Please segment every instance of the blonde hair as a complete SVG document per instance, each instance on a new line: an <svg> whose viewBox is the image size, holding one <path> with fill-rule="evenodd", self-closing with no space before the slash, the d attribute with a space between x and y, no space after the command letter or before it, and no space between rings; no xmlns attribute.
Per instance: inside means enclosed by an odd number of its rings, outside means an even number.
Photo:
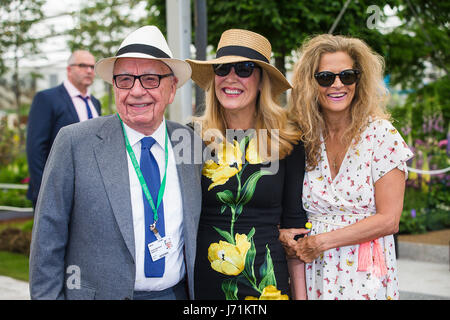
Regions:
<svg viewBox="0 0 450 320"><path fill-rule="evenodd" d="M299 50L300 58L294 66L293 77L293 87L288 107L289 119L298 126L301 132L301 139L304 143L306 155L306 170L311 171L316 167L320 159L321 134L325 140L327 136L327 124L324 118L318 101L319 93L319 86L314 77L318 69L322 55L326 53L345 52L353 59L354 63L353 67L361 72L360 78L356 85L355 94L350 107L350 124L343 133L342 142L347 148L355 138L358 143L360 133L368 124L371 119L389 119L390 115L386 111L388 92L383 83L384 59L370 48L364 41L354 38L324 34L306 40Z"/></svg>
<svg viewBox="0 0 450 320"><path fill-rule="evenodd" d="M261 154L269 155L272 160L276 160L271 156L278 154L278 158L282 159L288 155L293 149L292 144L296 144L300 139L300 135L295 125L288 121L287 110L277 103L277 97L273 96L270 78L265 70L261 68L261 89L256 107L256 122L254 130L259 133L261 128L267 130L267 139L264 143L258 142L260 148L268 148L265 150L260 150ZM227 127L223 108L220 104L215 93L214 78L213 77L206 91L206 103L204 115L192 118L194 123L200 123L201 132L198 132L207 144L223 141L226 134ZM212 129L215 134L212 142L204 139L206 131ZM269 147L273 146L277 148L277 153ZM278 134L272 134L274 129L278 129ZM195 124L194 127L199 127Z"/></svg>

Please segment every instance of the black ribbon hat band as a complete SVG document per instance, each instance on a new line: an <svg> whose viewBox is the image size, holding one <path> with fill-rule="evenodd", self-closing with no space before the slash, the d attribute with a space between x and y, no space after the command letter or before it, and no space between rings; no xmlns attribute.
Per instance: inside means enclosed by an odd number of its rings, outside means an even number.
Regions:
<svg viewBox="0 0 450 320"><path fill-rule="evenodd" d="M251 59L259 60L264 62L269 63L269 60L263 55L257 51L253 49L247 47L241 46L226 46L219 49L216 54L216 59L225 56L242 56ZM124 47L120 48L116 54L116 56L131 52L136 53L141 53L150 55L156 58L171 58L168 54L156 47L148 45L140 44L131 44Z"/></svg>
<svg viewBox="0 0 450 320"><path fill-rule="evenodd" d="M247 47L239 46L226 46L219 49L216 54L216 58L219 58L225 56L240 56L245 57L250 59L259 60L264 62L269 63L269 60L263 55L257 51L253 49Z"/></svg>
<svg viewBox="0 0 450 320"><path fill-rule="evenodd" d="M168 58L170 59L171 57L163 51L156 47L148 45L140 44L130 44L119 49L115 56L118 56L127 53L141 53L150 55L156 58Z"/></svg>

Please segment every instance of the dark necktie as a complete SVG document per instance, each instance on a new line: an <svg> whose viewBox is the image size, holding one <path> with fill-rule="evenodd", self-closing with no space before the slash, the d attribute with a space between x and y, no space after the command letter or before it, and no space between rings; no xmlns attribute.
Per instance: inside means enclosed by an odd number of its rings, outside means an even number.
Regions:
<svg viewBox="0 0 450 320"><path fill-rule="evenodd" d="M150 137L144 137L141 141L141 147L140 168L153 200L155 207L157 206L158 193L161 184L159 167L156 160L150 150L154 143L156 142L154 138ZM146 277L162 277L164 273L165 263L165 256L157 261L153 261L148 248L148 244L156 240L155 234L150 230L150 226L154 221L154 216L153 211L143 191L144 210L145 216L145 248L144 269ZM164 218L164 213L163 202L162 200L160 206L158 209L158 220L156 224L156 227L161 237L165 237Z"/></svg>
<svg viewBox="0 0 450 320"><path fill-rule="evenodd" d="M88 118L89 119L93 118L93 116L88 103L89 97L90 96L83 97L82 95L78 95L78 97L79 97L85 102Z"/></svg>

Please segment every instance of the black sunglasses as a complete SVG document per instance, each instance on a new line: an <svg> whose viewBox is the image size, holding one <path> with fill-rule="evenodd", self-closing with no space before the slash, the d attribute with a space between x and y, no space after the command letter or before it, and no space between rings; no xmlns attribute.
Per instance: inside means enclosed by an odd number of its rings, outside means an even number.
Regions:
<svg viewBox="0 0 450 320"><path fill-rule="evenodd" d="M355 69L347 69L347 70L340 71L342 72L336 74L332 72L328 71L324 71L315 73L314 76L319 85L323 87L329 87L334 83L336 76L339 76L340 81L345 85L349 85L353 84L358 81L360 73L360 71Z"/></svg>
<svg viewBox="0 0 450 320"><path fill-rule="evenodd" d="M254 68L260 68L258 65L252 62L248 61L243 61L245 62L230 63L224 64L213 64L213 69L215 74L221 77L227 76L230 72L232 67L233 69L234 67L235 72L239 77L244 78L250 77L253 72Z"/></svg>

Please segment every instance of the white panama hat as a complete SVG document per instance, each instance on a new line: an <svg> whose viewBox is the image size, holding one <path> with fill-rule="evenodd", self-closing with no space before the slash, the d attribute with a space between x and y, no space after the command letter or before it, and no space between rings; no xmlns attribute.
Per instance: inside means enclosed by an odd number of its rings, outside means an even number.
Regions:
<svg viewBox="0 0 450 320"><path fill-rule="evenodd" d="M177 89L190 79L192 71L190 65L185 61L178 59L174 59L171 51L168 46L166 40L160 30L155 26L144 26L134 31L125 38L121 44L118 51L114 57L105 58L98 61L95 66L95 71L98 76L108 83L112 84L113 78L113 70L115 61L120 58L136 58L160 60L170 67L172 71L178 80Z"/></svg>

